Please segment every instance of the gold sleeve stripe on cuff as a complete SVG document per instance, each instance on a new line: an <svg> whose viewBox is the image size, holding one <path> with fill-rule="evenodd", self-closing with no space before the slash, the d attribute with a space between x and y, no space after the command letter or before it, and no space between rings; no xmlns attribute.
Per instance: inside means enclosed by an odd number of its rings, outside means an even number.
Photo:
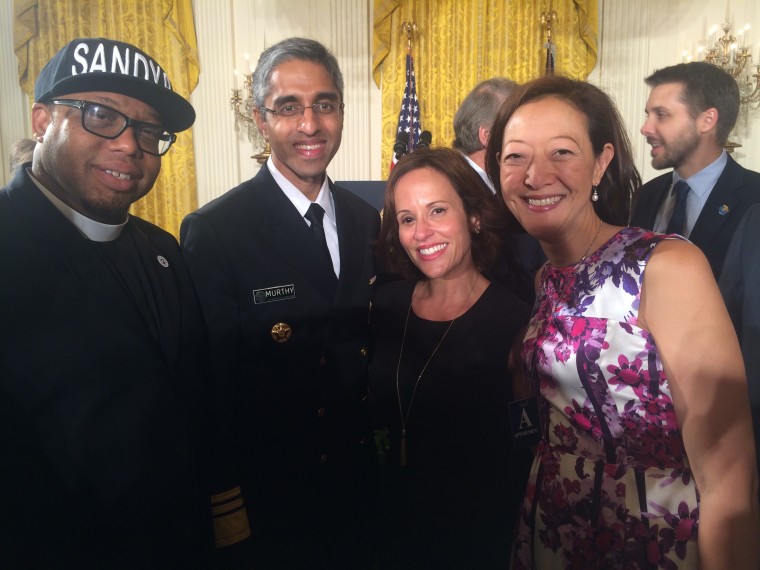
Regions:
<svg viewBox="0 0 760 570"><path fill-rule="evenodd" d="M236 487L228 491L211 496L212 511L216 548L222 548L234 544L249 537L251 533L246 511L241 492L240 487Z"/></svg>

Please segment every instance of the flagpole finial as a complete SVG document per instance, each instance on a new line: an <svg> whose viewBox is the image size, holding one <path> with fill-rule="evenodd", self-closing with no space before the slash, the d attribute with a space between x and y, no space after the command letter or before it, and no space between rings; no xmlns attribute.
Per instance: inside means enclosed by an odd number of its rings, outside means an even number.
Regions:
<svg viewBox="0 0 760 570"><path fill-rule="evenodd" d="M546 42L543 47L546 49L545 72L546 75L554 74L555 68L555 60L556 54L555 47L552 40L552 26L558 19L557 11L552 10L546 10L540 14L541 25L546 31Z"/></svg>
<svg viewBox="0 0 760 570"><path fill-rule="evenodd" d="M552 26L558 19L558 15L556 11L552 10L546 10L540 14L540 19L542 27L546 28L547 34L547 41L551 41L552 30Z"/></svg>
<svg viewBox="0 0 760 570"><path fill-rule="evenodd" d="M418 26L413 22L409 20L405 20L401 25L401 30L405 32L407 37L407 52L411 54L412 50L412 43L414 34L418 32Z"/></svg>

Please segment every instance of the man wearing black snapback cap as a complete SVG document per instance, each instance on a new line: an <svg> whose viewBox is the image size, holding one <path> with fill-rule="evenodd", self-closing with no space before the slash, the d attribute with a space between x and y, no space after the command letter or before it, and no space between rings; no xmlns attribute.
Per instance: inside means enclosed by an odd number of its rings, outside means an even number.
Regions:
<svg viewBox="0 0 760 570"><path fill-rule="evenodd" d="M48 62L36 81L32 120L36 146L33 157L0 193L0 459L0 568L68 568L129 569L207 568L211 529L204 464L207 432L204 349L205 334L200 310L175 238L165 231L128 213L130 205L150 191L159 173L162 157L176 139L176 132L190 128L196 116L190 103L172 90L169 78L154 59L129 43L87 38L71 41Z"/></svg>

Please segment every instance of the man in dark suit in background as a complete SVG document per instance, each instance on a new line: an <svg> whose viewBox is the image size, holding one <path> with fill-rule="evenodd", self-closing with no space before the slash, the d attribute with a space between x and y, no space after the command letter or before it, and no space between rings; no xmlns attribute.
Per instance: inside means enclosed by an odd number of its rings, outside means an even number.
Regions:
<svg viewBox="0 0 760 570"><path fill-rule="evenodd" d="M158 63L133 45L110 40L83 38L68 43L45 66L36 80L31 122L36 142L32 163L18 170L9 185L0 191L0 513L0 567L4 569L208 569L212 526L204 470L208 421L203 357L205 341L201 311L175 237L127 212L131 204L150 191L161 167L161 155L168 151L178 132L191 127L196 115L190 103L176 93Z"/></svg>
<svg viewBox="0 0 760 570"><path fill-rule="evenodd" d="M717 280L720 275L726 251L742 215L750 205L760 201L760 174L744 169L731 158L723 148L737 119L739 107L739 92L735 79L716 66L705 62L690 62L660 69L644 80L652 88L645 109L647 117L641 129L651 147L652 166L657 169L674 168L673 172L662 175L643 185L637 196L630 225L670 233L677 233L688 238L704 252Z"/></svg>
<svg viewBox="0 0 760 570"><path fill-rule="evenodd" d="M503 77L494 77L478 83L463 100L455 114L453 124L455 135L452 147L460 152L481 178L492 194L496 194L497 190L485 170L485 153L492 125L500 107L513 90L517 87L517 83Z"/></svg>
<svg viewBox="0 0 760 570"><path fill-rule="evenodd" d="M228 406L252 532L251 549L256 569L362 569L371 567L369 522L372 512L374 474L377 460L367 405L368 310L375 273L372 246L380 227L378 211L329 180L325 170L340 146L343 123L343 79L336 59L320 42L292 37L268 48L261 55L253 75L254 115L260 130L271 146L272 155L256 176L188 216L182 224L181 240L211 334L212 365L222 408Z"/></svg>
<svg viewBox="0 0 760 570"><path fill-rule="evenodd" d="M740 341L746 371L755 436L758 464L760 469L760 295L758 295L758 283L760 283L760 204L755 204L744 213L728 249L719 284L725 302Z"/></svg>
<svg viewBox="0 0 760 570"><path fill-rule="evenodd" d="M517 86L515 82L503 77L493 77L477 84L462 102L455 115L453 124L456 137L451 145L462 154L473 169L478 173L484 185L494 196L499 208L506 210L501 195L485 171L485 154L491 128L499 109L506 99ZM530 304L535 299L533 279L536 271L547 261L538 241L523 230L507 211L506 219L513 224L505 227L503 253L491 276Z"/></svg>

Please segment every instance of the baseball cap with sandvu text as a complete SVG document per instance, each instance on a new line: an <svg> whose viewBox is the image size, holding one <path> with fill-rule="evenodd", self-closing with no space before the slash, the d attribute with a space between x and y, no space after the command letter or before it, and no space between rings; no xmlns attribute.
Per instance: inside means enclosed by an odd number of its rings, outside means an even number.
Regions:
<svg viewBox="0 0 760 570"><path fill-rule="evenodd" d="M191 126L195 119L195 111L188 101L172 90L171 83L166 73L155 60L138 48L128 43L102 38L79 38L70 42L54 55L41 71L35 83L34 97L36 102L44 103L69 94L86 91L99 91L117 93L135 98L151 106L161 115L165 128L171 132L183 131Z"/></svg>

